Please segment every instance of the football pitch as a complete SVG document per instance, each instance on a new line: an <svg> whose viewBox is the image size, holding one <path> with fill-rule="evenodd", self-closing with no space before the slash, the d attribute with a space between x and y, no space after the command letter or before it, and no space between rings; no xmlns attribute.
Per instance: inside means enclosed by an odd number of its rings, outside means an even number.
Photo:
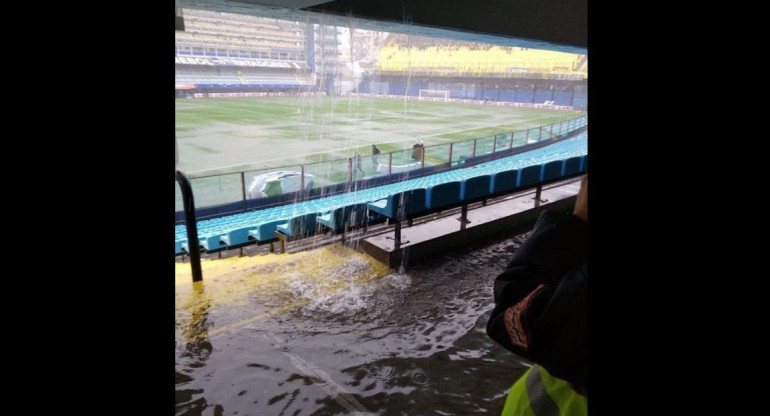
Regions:
<svg viewBox="0 0 770 416"><path fill-rule="evenodd" d="M176 99L176 135L179 147L179 169L193 177L247 170L260 170L353 157L357 152L364 156L371 154L371 145L375 144L384 153L409 149L420 140L426 146L466 140L556 123L577 116L579 112L545 109L502 107L487 105L416 101L381 98L289 96L285 97L183 99Z"/></svg>

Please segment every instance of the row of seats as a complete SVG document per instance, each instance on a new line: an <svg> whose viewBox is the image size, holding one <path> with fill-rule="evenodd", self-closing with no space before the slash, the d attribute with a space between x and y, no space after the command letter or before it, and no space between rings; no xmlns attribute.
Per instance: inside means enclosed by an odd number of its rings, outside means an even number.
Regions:
<svg viewBox="0 0 770 416"><path fill-rule="evenodd" d="M530 187L546 182L553 181L562 177L568 177L587 170L587 154L525 167L477 176L463 180L443 183L425 188L418 188L390 195L386 198L367 204L368 209L377 213L389 219L398 220L404 220L416 215L430 211L434 211L476 201Z"/></svg>
<svg viewBox="0 0 770 416"><path fill-rule="evenodd" d="M538 149L470 167L452 170L428 176L308 201L198 222L198 234L201 246L208 252L255 242L267 242L275 239L275 231L279 230L289 236L306 234L315 229L317 222L338 232L343 227L361 225L365 220L376 220L376 215L391 218L399 218L398 204L402 199L411 200L404 208L404 215L412 215L423 210L428 210L498 194L583 171L587 170L587 133ZM188 250L184 225L178 225L175 230L176 255ZM365 208L369 208L374 218L366 218ZM352 225L346 218L356 218Z"/></svg>

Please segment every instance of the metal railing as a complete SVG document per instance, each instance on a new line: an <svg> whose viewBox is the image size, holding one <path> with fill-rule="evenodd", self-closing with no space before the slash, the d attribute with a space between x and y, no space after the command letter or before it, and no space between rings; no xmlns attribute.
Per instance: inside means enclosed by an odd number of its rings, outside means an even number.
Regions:
<svg viewBox="0 0 770 416"><path fill-rule="evenodd" d="M180 184L181 192L183 197L188 246L189 251L193 282L197 282L202 280L202 273L200 259L200 248L197 230L197 223L195 213L195 206L192 188L189 181L183 173L177 170L175 174L176 180Z"/></svg>

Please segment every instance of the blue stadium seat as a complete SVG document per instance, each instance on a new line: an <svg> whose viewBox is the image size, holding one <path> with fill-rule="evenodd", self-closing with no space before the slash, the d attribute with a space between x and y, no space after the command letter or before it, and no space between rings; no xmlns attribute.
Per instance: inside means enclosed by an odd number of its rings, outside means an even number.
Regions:
<svg viewBox="0 0 770 416"><path fill-rule="evenodd" d="M331 229L335 232L341 231L347 227L352 228L358 227L363 225L366 219L366 204L357 204L334 209L327 213L316 217L317 222Z"/></svg>
<svg viewBox="0 0 770 416"><path fill-rule="evenodd" d="M200 239L200 245L207 251L215 251L224 248L225 244L221 240L222 234L210 234Z"/></svg>
<svg viewBox="0 0 770 416"><path fill-rule="evenodd" d="M460 195L461 200L475 200L491 194L491 175L483 175L466 179L461 182Z"/></svg>
<svg viewBox="0 0 770 416"><path fill-rule="evenodd" d="M407 216L426 210L425 204L426 190L422 188L411 190L389 195L387 198L367 204L369 209L391 219L402 219Z"/></svg>
<svg viewBox="0 0 770 416"><path fill-rule="evenodd" d="M490 192L495 194L508 191L512 191L518 187L519 169L514 169L491 174Z"/></svg>
<svg viewBox="0 0 770 416"><path fill-rule="evenodd" d="M460 189L461 183L457 181L430 186L426 188L426 201L425 205L427 209L434 209L453 204L459 203L460 199Z"/></svg>
<svg viewBox="0 0 770 416"><path fill-rule="evenodd" d="M264 242L276 239L275 238L274 233L276 229L277 225L281 224L286 222L286 220L280 219L278 220L267 221L257 225L248 232L249 237L259 242Z"/></svg>
<svg viewBox="0 0 770 416"><path fill-rule="evenodd" d="M581 161L582 157L576 156L577 157L572 157L565 160L563 167L562 175L565 176L571 175L580 172Z"/></svg>
<svg viewBox="0 0 770 416"><path fill-rule="evenodd" d="M222 237L222 241L228 246L235 246L247 243L249 242L249 231L255 229L255 226L247 226L238 228L229 229L226 234Z"/></svg>
<svg viewBox="0 0 770 416"><path fill-rule="evenodd" d="M536 184L542 181L543 165L534 165L523 168L519 176L518 187L524 187Z"/></svg>
<svg viewBox="0 0 770 416"><path fill-rule="evenodd" d="M547 181L551 180L556 179L562 176L564 162L565 161L561 160L554 161L548 162L543 165L543 174L542 181Z"/></svg>
<svg viewBox="0 0 770 416"><path fill-rule="evenodd" d="M290 220L276 226L276 231L279 231L283 234L291 237L310 234L314 233L316 229L316 221L317 213L311 213L291 218Z"/></svg>

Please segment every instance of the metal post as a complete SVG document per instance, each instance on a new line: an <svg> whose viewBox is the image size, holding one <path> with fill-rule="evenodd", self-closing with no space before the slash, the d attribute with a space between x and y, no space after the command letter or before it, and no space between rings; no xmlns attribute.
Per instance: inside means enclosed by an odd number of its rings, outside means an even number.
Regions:
<svg viewBox="0 0 770 416"><path fill-rule="evenodd" d="M510 142L509 149L513 148L513 144L515 132L511 132L511 138Z"/></svg>
<svg viewBox="0 0 770 416"><path fill-rule="evenodd" d="M466 229L467 219L468 208L467 204L463 204L465 205L462 205L460 222L461 222L461 230L465 230Z"/></svg>
<svg viewBox="0 0 770 416"><path fill-rule="evenodd" d="M539 136L538 141L544 140L543 139L543 134L542 136L543 130L541 125L539 128Z"/></svg>
<svg viewBox="0 0 770 416"><path fill-rule="evenodd" d="M300 191L305 191L305 174L304 165L300 165L300 174L301 172L300 179Z"/></svg>
<svg viewBox="0 0 770 416"><path fill-rule="evenodd" d="M246 208L246 196L245 181L244 172L240 172L240 176L242 192L243 209L245 210Z"/></svg>
<svg viewBox="0 0 770 416"><path fill-rule="evenodd" d="M535 207L539 207L540 206L541 198L542 185L538 185L535 196Z"/></svg>
<svg viewBox="0 0 770 416"><path fill-rule="evenodd" d="M394 246L394 250L396 251L400 250L401 244L401 222L400 220L396 220L395 229Z"/></svg>
<svg viewBox="0 0 770 416"><path fill-rule="evenodd" d="M424 169L425 167L425 148L423 147L420 148L421 158L421 169Z"/></svg>
<svg viewBox="0 0 770 416"><path fill-rule="evenodd" d="M450 168L452 165L453 145L453 144L454 143L450 142L449 149L449 154L448 161Z"/></svg>
<svg viewBox="0 0 770 416"><path fill-rule="evenodd" d="M391 151L388 155L388 175L390 176L392 173L392 153Z"/></svg>
<svg viewBox="0 0 770 416"><path fill-rule="evenodd" d="M352 186L352 178L353 174L352 169L352 158L348 158L348 164L347 168L348 172L348 187Z"/></svg>
<svg viewBox="0 0 770 416"><path fill-rule="evenodd" d="M472 157L475 157L476 155L476 149L477 139L474 139L473 142L472 153Z"/></svg>
<svg viewBox="0 0 770 416"><path fill-rule="evenodd" d="M494 153L496 152L497 136L498 135L495 135L493 141L493 146L492 153Z"/></svg>
<svg viewBox="0 0 770 416"><path fill-rule="evenodd" d="M188 239L188 247L189 251L193 282L202 281L202 274L200 260L200 247L197 230L197 224L195 216L195 209L193 191L187 178L182 172L177 170L176 173L176 179L180 186L182 194L185 216L185 220Z"/></svg>

